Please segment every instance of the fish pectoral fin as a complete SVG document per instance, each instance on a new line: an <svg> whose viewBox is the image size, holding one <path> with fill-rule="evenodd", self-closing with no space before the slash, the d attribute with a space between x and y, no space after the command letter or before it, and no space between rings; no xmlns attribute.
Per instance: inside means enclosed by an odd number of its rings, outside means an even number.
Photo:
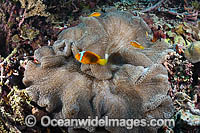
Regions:
<svg viewBox="0 0 200 133"><path fill-rule="evenodd" d="M74 56L78 54L79 53L79 49L78 48L75 44L71 46L72 52Z"/></svg>
<svg viewBox="0 0 200 133"><path fill-rule="evenodd" d="M100 59L96 62L101 65L106 65L108 60L106 59Z"/></svg>

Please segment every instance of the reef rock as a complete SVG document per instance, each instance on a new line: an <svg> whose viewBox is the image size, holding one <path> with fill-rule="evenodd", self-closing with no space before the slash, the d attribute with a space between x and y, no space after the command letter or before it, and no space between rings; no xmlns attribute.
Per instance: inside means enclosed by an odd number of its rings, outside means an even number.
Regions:
<svg viewBox="0 0 200 133"><path fill-rule="evenodd" d="M55 118L88 118L89 115L92 119L98 116L99 119L107 117L110 118L124 118L128 119L143 118L149 120L155 118L170 118L174 112L171 98L167 94L169 87L167 70L162 65L164 57L169 51L166 43L159 41L153 44L149 41L151 36L151 30L141 18L133 16L132 14L127 12L114 11L102 14L100 17L87 17L81 18L81 23L77 26L62 31L53 46L45 46L35 51L34 56L39 63L28 62L25 72L23 82L27 86L27 90L33 100L37 102L39 106L46 107L46 110L53 114ZM73 57L81 50L87 51L91 51L99 55L104 58L105 54L109 55L108 63L104 66L98 65L89 65L80 63ZM132 130L125 127L111 127L105 126L105 130L115 133L156 132L157 127L152 128L148 127L132 127ZM136 40L146 48L142 50L130 45L130 41ZM69 128L69 132L75 132L74 128ZM82 127L90 131L95 130L95 127L92 130L87 127ZM147 31L150 36L145 36Z"/></svg>
<svg viewBox="0 0 200 133"><path fill-rule="evenodd" d="M190 62L195 63L200 62L200 41L195 41L197 42L194 42L187 47L184 52L184 54L187 60L188 59Z"/></svg>

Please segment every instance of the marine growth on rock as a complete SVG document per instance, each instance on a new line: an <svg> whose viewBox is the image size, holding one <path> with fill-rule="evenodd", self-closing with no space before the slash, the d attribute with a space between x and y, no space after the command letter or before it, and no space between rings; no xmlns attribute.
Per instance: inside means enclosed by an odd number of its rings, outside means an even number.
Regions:
<svg viewBox="0 0 200 133"><path fill-rule="evenodd" d="M187 59L191 62L194 63L200 62L200 41L195 41L197 42L194 42L187 47L187 49L186 49L184 54Z"/></svg>

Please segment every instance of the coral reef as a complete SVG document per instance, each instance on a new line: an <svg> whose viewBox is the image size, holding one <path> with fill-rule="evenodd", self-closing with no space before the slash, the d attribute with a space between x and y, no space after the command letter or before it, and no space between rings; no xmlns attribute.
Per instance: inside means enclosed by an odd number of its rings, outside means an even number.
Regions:
<svg viewBox="0 0 200 133"><path fill-rule="evenodd" d="M107 116L110 118L145 118L149 120L153 118L170 118L174 112L171 98L167 94L169 87L167 71L162 64L164 61L164 56L169 52L167 44L163 41L158 41L154 44L149 41L152 36L151 31L146 24L141 18L133 16L132 13L116 11L108 9L104 14L97 18L93 17L82 17L79 25L62 31L53 46L47 46L40 48L35 51L34 56L38 63L29 61L26 68L23 81L27 88L27 92L38 105L42 107L46 107L47 111L53 114L55 118L89 118L87 116L103 118ZM104 66L96 65L80 64L74 57L78 51L91 51L99 55L104 58L105 54L109 54L108 64ZM124 127L105 127L106 130L113 133L142 132L156 132L157 127L152 128L148 127L144 128L134 127L130 130ZM132 47L129 43L134 40L146 47L142 50ZM82 127L90 131L96 130L86 127ZM145 36L147 32L150 36Z"/></svg>
<svg viewBox="0 0 200 133"><path fill-rule="evenodd" d="M35 1L37 0L31 0L27 1L27 0L14 1L10 0L12 1L0 1L0 36L1 41L0 43L1 47L0 52L1 56L4 57L8 56L14 48L22 46L27 47L32 47L32 54L33 56L33 51L39 47L41 45L47 45L47 43L51 44L52 42L56 40L55 34L56 34L55 30L53 28L51 23L46 23L48 22L44 19L47 13L44 10L45 5L43 5L41 0ZM20 2L24 2L22 3L20 5ZM51 40L53 41L48 41Z"/></svg>
<svg viewBox="0 0 200 133"><path fill-rule="evenodd" d="M28 60L33 60L30 55L31 55L31 47L27 45L25 47L24 45L14 49L4 60L4 58L0 58L0 66L1 70L0 83L0 118L0 124L1 124L0 128L0 132L6 133L13 132L47 132L48 129L44 128L46 127L41 127L41 125L37 125L33 128L28 128L25 123L25 120L26 116L32 114L39 120L41 119L40 115L48 115L48 113L33 102L32 102L25 89L24 90L25 86L22 82L24 72L24 68ZM60 129L55 127L50 130L52 131L57 130L55 131L60 131Z"/></svg>
<svg viewBox="0 0 200 133"><path fill-rule="evenodd" d="M174 100L174 95L178 92L182 92L186 93L190 96L192 96L194 92L193 85L192 87L193 80L192 76L193 74L192 70L193 66L189 61L184 58L184 56L180 55L179 54L175 52L171 52L164 58L166 59L164 63L163 63L166 67L168 69L169 75L169 80L171 84L171 88L169 92L169 94Z"/></svg>
<svg viewBox="0 0 200 133"><path fill-rule="evenodd" d="M38 15L39 16L47 16L50 14L46 12L45 13L46 6L44 5L42 0L17 0L20 1L21 5L21 8L24 8L25 10L23 14L25 15L22 17L27 18Z"/></svg>
<svg viewBox="0 0 200 133"><path fill-rule="evenodd" d="M198 56L199 54L200 28L199 13L199 2L195 0L159 0L68 0L1 0L0 5L0 68L1 72L0 79L0 132L75 132L86 132L82 129L76 129L68 127L57 127L53 126L43 127L40 122L42 116L47 115L52 118L60 118L72 117L86 118L88 114L92 117L98 116L103 119L107 115L112 118L116 116L120 118L156 118L163 114L168 117L172 114L168 112L166 104L173 105L169 101L172 99L175 109L174 117L175 123L173 127L165 125L156 132L200 132L200 64ZM108 50L99 50L103 59L105 53L109 53L109 61L105 66L95 65L83 65L75 59L74 55L81 50L92 50L90 51L100 54L94 50L99 48ZM152 30L149 32L144 32L140 35L144 38L144 44L139 41L138 43L145 46L144 50L134 48L126 42L130 41L129 36L131 39L131 43L135 41L133 36L125 31L131 32L133 26ZM27 60L31 60L28 65L32 66L36 65L36 68L27 67L32 74L35 79L31 77L31 73L26 72L27 76L25 76L24 81L27 85L29 95L35 100L31 102L22 81ZM165 85L163 93L158 85L167 84L166 81L167 76L165 72L161 72L155 73L155 69L162 67L161 62L168 71L168 80L171 85L171 87ZM32 114L37 118L37 124L33 127L27 127L24 121L26 116ZM106 7L114 6L119 10L124 11L128 11L129 13L120 12L118 18L115 12L109 14ZM116 132L133 132L124 128L112 128L105 127L107 131ZM133 21L140 19L140 16L147 23L148 27L139 26ZM95 18L86 18L93 12L99 12L102 16ZM80 127L92 132L98 132L100 128ZM86 45L91 38L95 38L93 47L89 42L89 46ZM168 53L166 42L170 45L170 49L176 51ZM124 25L122 26L116 23L113 26L114 18ZM115 32L108 30L108 26L115 29L120 29ZM57 33L64 31L60 35L61 38L57 40ZM135 132L142 132L140 128L134 128ZM47 75L41 75L32 70L36 70ZM143 132L150 132L153 130L146 128ZM148 89L142 85L150 86L151 90ZM105 48L102 44L101 40L105 41ZM158 79L163 76L164 78L158 81L153 78ZM86 92L83 91L79 85L82 85ZM39 48L44 45L53 46ZM126 24L134 25L125 27ZM36 88L41 85L41 90ZM166 90L170 89L166 96ZM84 102L88 109L84 108ZM102 39L105 37L111 40ZM77 88L74 84L78 83ZM122 35L117 34L119 31ZM118 37L122 42L118 41ZM161 40L165 40L164 44ZM140 60L144 59L144 63ZM56 104L53 100L57 100ZM88 85L83 83L88 82ZM99 26L100 28L94 29ZM34 50L35 54L33 59ZM53 74L47 74L49 72Z"/></svg>
<svg viewBox="0 0 200 133"><path fill-rule="evenodd" d="M186 53L181 53L181 55L177 52L170 52L166 57L166 61L163 63L167 69L169 74L169 80L171 84L171 87L168 93L171 96L174 103L174 106L176 110L176 114L174 118L176 122L174 128L173 126L173 131L178 132L187 132L185 131L192 132L199 132L199 128L200 124L199 120L200 114L199 116L200 111L199 104L199 97L198 80L199 70L198 63L193 64L187 60L184 56L187 56ZM192 43L189 47L193 45ZM187 49L184 51L187 52Z"/></svg>
<svg viewBox="0 0 200 133"><path fill-rule="evenodd" d="M18 49L15 48L10 55L6 58L2 60L2 58L0 59L1 61L0 65L1 69L0 91L0 118L1 116L0 122L1 126L0 127L0 131L5 133L10 132L20 132L19 128L18 127L23 130L25 125L24 121L25 117L26 116L28 111L31 111L30 99L27 94L24 90L20 90L19 87L24 88L25 87L22 82L24 68L20 65L18 61L19 59L17 56L19 53Z"/></svg>

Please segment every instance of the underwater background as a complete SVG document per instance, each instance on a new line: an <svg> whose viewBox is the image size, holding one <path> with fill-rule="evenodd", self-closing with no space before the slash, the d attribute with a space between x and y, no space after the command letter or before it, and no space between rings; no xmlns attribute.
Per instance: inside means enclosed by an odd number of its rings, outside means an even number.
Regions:
<svg viewBox="0 0 200 133"><path fill-rule="evenodd" d="M107 8L114 8L120 11L126 11L135 16L141 17L146 23L154 34L150 40L153 44L160 41L165 41L173 52L169 52L164 58L165 61L161 64L168 70L168 80L170 84L168 94L172 99L175 110L173 117L176 123L174 127L163 126L158 129L159 133L166 133L168 132L183 133L187 132L200 133L200 14L200 2L197 0L114 0L30 0L0 0L0 65L1 69L0 82L0 132L49 132L67 132L67 127L42 127L39 122L32 128L26 126L24 122L26 116L32 114L36 116L38 121L45 115L51 115L44 107L40 107L37 103L33 102L24 89L27 87L23 84L24 72L28 61L37 62L34 56L34 51L43 46L52 46L58 38L58 36L62 31L75 26L81 23L80 17L98 17L105 13ZM144 49L140 44L132 42L133 47Z"/></svg>

